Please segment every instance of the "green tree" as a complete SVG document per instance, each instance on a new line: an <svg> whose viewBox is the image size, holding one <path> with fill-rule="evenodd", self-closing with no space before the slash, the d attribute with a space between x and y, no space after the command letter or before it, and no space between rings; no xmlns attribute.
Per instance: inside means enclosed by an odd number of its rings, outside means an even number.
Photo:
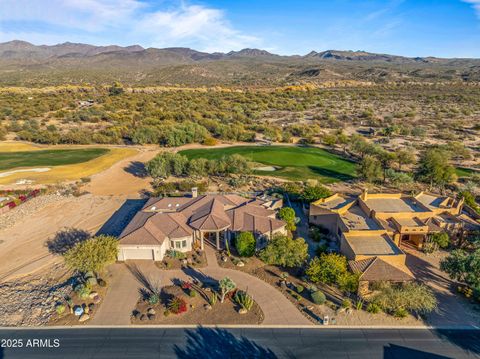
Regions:
<svg viewBox="0 0 480 359"><path fill-rule="evenodd" d="M306 202L313 202L319 200L319 199L328 197L331 195L331 191L326 187L321 185L309 186L306 186L301 195L301 199Z"/></svg>
<svg viewBox="0 0 480 359"><path fill-rule="evenodd" d="M413 164L415 161L415 155L410 151L405 149L401 149L396 152L396 160L398 164L398 168L400 172L401 171L403 166L406 165Z"/></svg>
<svg viewBox="0 0 480 359"><path fill-rule="evenodd" d="M239 255L243 257L250 257L254 255L256 247L256 242L254 236L251 232L242 232L237 235L235 242L235 246Z"/></svg>
<svg viewBox="0 0 480 359"><path fill-rule="evenodd" d="M382 176L382 167L380 161L376 158L367 154L361 161L357 169L359 176L363 179L369 182L374 182L380 180Z"/></svg>
<svg viewBox="0 0 480 359"><path fill-rule="evenodd" d="M296 229L296 215L294 209L290 207L284 207L279 210L278 215L281 220L285 221L287 225L286 228L291 231L295 231Z"/></svg>
<svg viewBox="0 0 480 359"><path fill-rule="evenodd" d="M108 90L110 95L114 96L119 95L124 93L124 89L122 85L118 82L115 82Z"/></svg>
<svg viewBox="0 0 480 359"><path fill-rule="evenodd" d="M68 267L83 273L91 271L95 272L99 272L103 270L105 266L112 263L116 260L118 252L118 241L115 237L111 236L100 235L86 240L82 242L78 243L64 254L64 260Z"/></svg>
<svg viewBox="0 0 480 359"><path fill-rule="evenodd" d="M395 153L390 152L385 150L380 150L376 155L377 158L380 162L381 166L383 170L383 182L386 182L387 172L388 169L390 169L391 164L395 161L396 157Z"/></svg>
<svg viewBox="0 0 480 359"><path fill-rule="evenodd" d="M453 279L465 283L473 288L480 288L480 248L470 253L461 249L456 249L451 252L449 256L444 259L440 262L440 268L444 271Z"/></svg>
<svg viewBox="0 0 480 359"><path fill-rule="evenodd" d="M268 264L278 265L286 267L294 267L299 266L304 263L308 256L308 246L303 238L294 239L284 235L277 234L271 238L266 248L260 252L260 258Z"/></svg>
<svg viewBox="0 0 480 359"><path fill-rule="evenodd" d="M187 165L187 175L194 177L203 177L207 175L207 166L208 160L204 158L197 158L189 161Z"/></svg>
<svg viewBox="0 0 480 359"><path fill-rule="evenodd" d="M185 156L175 153L169 152L161 152L146 164L146 169L150 176L154 178L166 178L171 175L178 176L185 175L187 166L188 160Z"/></svg>
<svg viewBox="0 0 480 359"><path fill-rule="evenodd" d="M453 183L456 179L455 168L449 163L449 156L448 152L435 148L430 148L423 153L420 160L420 165L417 174L419 179L430 184L430 188L437 186L442 189L448 184Z"/></svg>
<svg viewBox="0 0 480 359"><path fill-rule="evenodd" d="M445 232L438 232L440 233L435 233L431 235L431 240L435 243L441 248L443 249L447 248L450 244L450 236Z"/></svg>
<svg viewBox="0 0 480 359"><path fill-rule="evenodd" d="M464 200L466 205L467 205L477 212L478 213L480 213L480 205L477 204L475 197L470 191L466 190L465 190L461 192L460 193L460 198L461 196Z"/></svg>
<svg viewBox="0 0 480 359"><path fill-rule="evenodd" d="M327 254L323 253L318 257L313 258L309 263L305 272L312 282L317 283L334 284L338 284L339 278L347 273L347 262L346 257L336 254Z"/></svg>

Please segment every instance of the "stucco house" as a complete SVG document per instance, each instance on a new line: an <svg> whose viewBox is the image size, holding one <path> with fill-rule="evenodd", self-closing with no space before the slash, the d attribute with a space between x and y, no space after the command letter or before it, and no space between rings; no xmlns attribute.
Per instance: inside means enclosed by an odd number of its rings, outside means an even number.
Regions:
<svg viewBox="0 0 480 359"><path fill-rule="evenodd" d="M263 197L251 197L247 198L236 194L214 194L198 195L197 190L192 188L192 195L180 197L151 198L135 216L119 236L119 260L136 259L149 259L157 261L162 260L167 250L173 250L187 252L193 249L203 249L206 241L218 249L224 248L227 241L231 240L238 232L249 231L253 233L257 241L257 248L262 248L275 233L286 234L286 223L276 218L276 210L282 206L282 200Z"/></svg>
<svg viewBox="0 0 480 359"><path fill-rule="evenodd" d="M429 234L448 230L453 236L466 229L471 230L480 229L480 223L468 215L463 209L463 200L459 200L449 197L444 197L422 192L415 196L409 196L397 193L392 194L382 193L370 194L365 190L358 196L346 196L335 194L327 198L319 200L310 205L309 222L325 228L339 240L341 253L347 257L351 270L360 274L360 291L364 292L368 290L369 283L379 281L396 281L401 282L413 279L412 274L405 264L406 256L401 248L401 244L422 248L424 242Z"/></svg>

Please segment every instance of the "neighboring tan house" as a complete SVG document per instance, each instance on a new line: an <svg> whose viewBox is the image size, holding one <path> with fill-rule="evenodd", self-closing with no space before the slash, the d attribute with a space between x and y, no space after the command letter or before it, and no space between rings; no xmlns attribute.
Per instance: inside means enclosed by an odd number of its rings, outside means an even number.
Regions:
<svg viewBox="0 0 480 359"><path fill-rule="evenodd" d="M401 194L388 194L384 193L370 194L365 190L360 196L352 197L335 194L327 198L319 200L310 205L309 222L327 229L339 239L340 245L340 250L347 258L352 271L360 274L360 292L366 292L370 282L386 281L394 281L401 282L413 279L411 272L405 265L406 255L400 248L400 244L409 244L420 249L429 234L443 231L447 231L454 235L465 229L471 230L480 229L480 224L470 217L463 209L463 200L458 200L448 197L443 197L421 192L415 196L408 196Z"/></svg>
<svg viewBox="0 0 480 359"><path fill-rule="evenodd" d="M276 210L282 206L282 200L257 197L253 198L247 198L234 194L219 194L197 195L197 189L192 189L192 196L177 197L151 198L137 214L119 236L119 260L136 259L151 259L157 261L162 260L167 250L186 252L196 248L203 249L205 240L220 250L224 248L226 241L230 241L239 232L248 231L253 233L257 241L257 249L265 246L267 239L278 233L286 234L286 223L276 218Z"/></svg>

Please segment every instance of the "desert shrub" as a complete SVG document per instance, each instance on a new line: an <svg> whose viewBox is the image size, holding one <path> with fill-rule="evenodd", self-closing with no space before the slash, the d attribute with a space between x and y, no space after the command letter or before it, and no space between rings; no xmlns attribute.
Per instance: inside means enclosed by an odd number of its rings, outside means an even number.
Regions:
<svg viewBox="0 0 480 359"><path fill-rule="evenodd" d="M79 285L75 286L74 291L80 299L85 299L90 295L91 291L91 287L87 284L77 284Z"/></svg>
<svg viewBox="0 0 480 359"><path fill-rule="evenodd" d="M345 308L350 308L352 307L352 303L351 300L347 299L344 299L342 302L342 307Z"/></svg>
<svg viewBox="0 0 480 359"><path fill-rule="evenodd" d="M56 305L55 309L58 315L60 315L64 313L66 308L64 304L60 304Z"/></svg>
<svg viewBox="0 0 480 359"><path fill-rule="evenodd" d="M404 318L408 316L408 311L406 309L402 308L398 308L394 313L394 316L400 318Z"/></svg>
<svg viewBox="0 0 480 359"><path fill-rule="evenodd" d="M191 289L189 291L189 296L193 298L194 297L196 297L197 293L195 290Z"/></svg>
<svg viewBox="0 0 480 359"><path fill-rule="evenodd" d="M177 259L182 260L187 258L186 254L180 251L169 249L171 250L167 250L166 253L167 256L173 259Z"/></svg>
<svg viewBox="0 0 480 359"><path fill-rule="evenodd" d="M107 282L103 279L98 279L98 285L101 287L105 287L107 286Z"/></svg>
<svg viewBox="0 0 480 359"><path fill-rule="evenodd" d="M155 293L151 293L148 298L147 301L150 305L154 305L158 304L160 300L159 295Z"/></svg>
<svg viewBox="0 0 480 359"><path fill-rule="evenodd" d="M209 303L212 307L213 306L216 304L218 296L217 297L217 293L213 292L212 293L208 298Z"/></svg>
<svg viewBox="0 0 480 359"><path fill-rule="evenodd" d="M86 279L86 283L90 285L90 286L94 286L98 284L98 282L96 278L94 277L90 277Z"/></svg>
<svg viewBox="0 0 480 359"><path fill-rule="evenodd" d="M375 303L369 303L366 308L367 312L374 314L380 313L382 310L381 306L379 304Z"/></svg>
<svg viewBox="0 0 480 359"><path fill-rule="evenodd" d="M356 311L357 310L361 310L363 308L364 302L361 298L360 300L358 300L355 304Z"/></svg>
<svg viewBox="0 0 480 359"><path fill-rule="evenodd" d="M183 313L187 311L187 305L184 299L177 296L176 296L169 301L168 306L169 311L175 314L178 314Z"/></svg>
<svg viewBox="0 0 480 359"><path fill-rule="evenodd" d="M316 304L320 305L325 303L326 302L326 298L325 294L321 291L318 290L311 293L311 295L312 301Z"/></svg>
<svg viewBox="0 0 480 359"><path fill-rule="evenodd" d="M430 288L422 284L412 283L406 283L399 285L393 285L388 283L384 283L379 290L379 293L372 298L372 303L376 303L387 312L393 314L399 309L403 309L409 311L419 313L428 313L434 310L437 306L437 300Z"/></svg>
<svg viewBox="0 0 480 359"><path fill-rule="evenodd" d="M214 145L218 144L218 140L212 137L208 137L204 140L203 144L207 146L216 146Z"/></svg>
<svg viewBox="0 0 480 359"><path fill-rule="evenodd" d="M256 242L254 236L251 232L242 232L236 237L235 244L236 248L239 255L243 257L250 257L254 255L256 246Z"/></svg>
<svg viewBox="0 0 480 359"><path fill-rule="evenodd" d="M252 307L254 302L252 297L245 291L238 290L235 294L234 299L236 303L237 303L243 308L247 310L251 310Z"/></svg>
<svg viewBox="0 0 480 359"><path fill-rule="evenodd" d="M298 285L296 286L296 290L298 293L302 293L304 291L304 287L302 285Z"/></svg>

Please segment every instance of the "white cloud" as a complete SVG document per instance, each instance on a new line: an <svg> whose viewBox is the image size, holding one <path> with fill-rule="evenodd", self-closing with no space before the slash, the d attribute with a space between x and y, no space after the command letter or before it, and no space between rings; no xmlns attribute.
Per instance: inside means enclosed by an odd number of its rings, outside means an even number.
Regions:
<svg viewBox="0 0 480 359"><path fill-rule="evenodd" d="M462 0L463 2L468 3L473 5L473 7L476 11L478 17L480 18L480 0Z"/></svg>
<svg viewBox="0 0 480 359"><path fill-rule="evenodd" d="M206 51L221 51L236 50L246 47L260 46L261 42L258 38L243 33L237 30L229 23L225 14L222 10L201 5L191 5L179 2L167 9L154 9L148 4L140 0L51 0L47 2L40 0L0 0L0 22L15 22L17 26L25 22L26 28L16 32L18 36L13 37L29 41L42 38L47 43L57 42L60 38L64 41L73 41L73 38L97 39L103 43L112 43L119 39L148 46L164 47L171 46L187 46ZM12 30L4 27L0 29L1 39L15 34Z"/></svg>

